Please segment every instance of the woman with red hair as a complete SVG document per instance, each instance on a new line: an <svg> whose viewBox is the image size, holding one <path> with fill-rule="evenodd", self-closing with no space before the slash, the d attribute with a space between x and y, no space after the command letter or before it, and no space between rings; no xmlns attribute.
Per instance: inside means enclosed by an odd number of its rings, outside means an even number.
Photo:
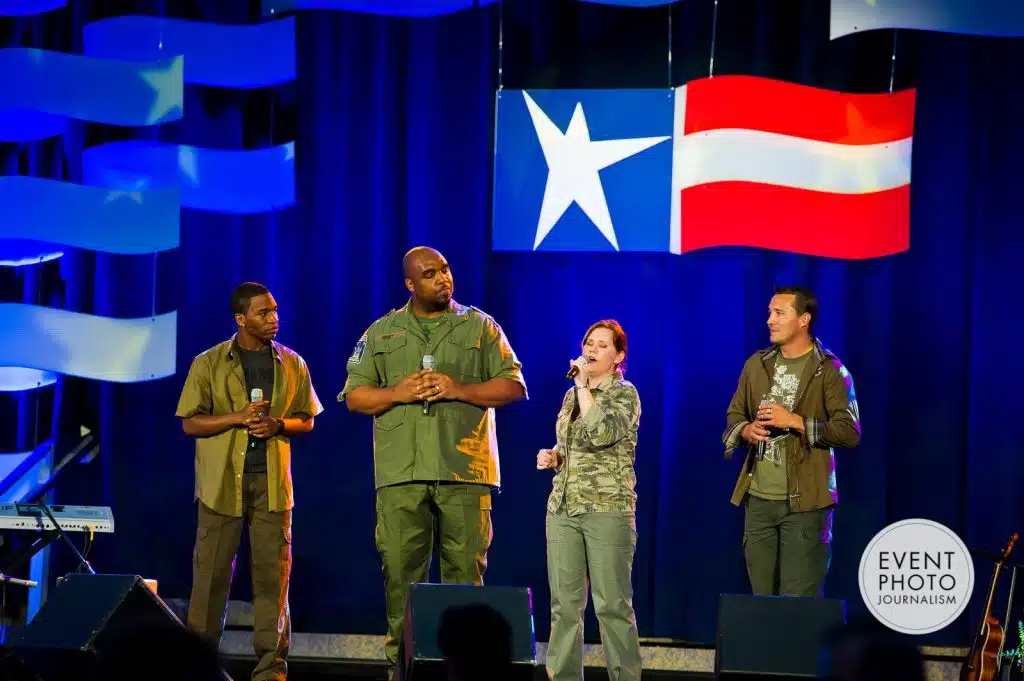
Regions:
<svg viewBox="0 0 1024 681"><path fill-rule="evenodd" d="M590 585L611 681L639 681L642 664L636 620L632 603L632 567L636 544L634 460L641 407L637 390L624 376L627 347L626 333L616 320L600 320L587 330L582 343L583 357L569 366L578 367L573 386L567 391L556 421L556 447L538 452L537 469L554 469L553 487L548 500L546 522L548 573L551 598L551 625L546 664L551 681L583 681L583 615Z"/></svg>

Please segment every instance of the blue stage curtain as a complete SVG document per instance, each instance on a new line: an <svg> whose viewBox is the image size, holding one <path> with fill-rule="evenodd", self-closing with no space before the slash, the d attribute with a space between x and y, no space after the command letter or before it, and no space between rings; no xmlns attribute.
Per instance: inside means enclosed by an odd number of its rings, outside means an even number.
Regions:
<svg viewBox="0 0 1024 681"><path fill-rule="evenodd" d="M708 75L713 21L711 0L687 0L668 8L632 9L563 1L509 2L481 9L417 20L336 12L301 14L297 23L297 82L243 93L187 84L183 119L155 130L117 131L98 125L80 126L63 146L72 180L82 147L131 136L226 149L261 148L296 140L297 206L266 214L236 217L183 208L181 248L155 258L72 253L59 261L68 307L114 317L178 311L178 375L155 382L94 388L103 450L99 461L60 487L60 502L112 505L118 534L97 539L92 557L96 569L156 577L167 597L188 597L194 525L192 445L172 413L191 358L234 332L227 295L242 279L266 282L281 304L281 341L305 356L326 411L293 449L296 496L292 609L296 631L383 633L383 583L375 547L370 420L335 403L351 350L369 323L406 300L399 259L411 245L430 244L448 256L456 280L455 298L494 315L523 361L531 399L498 411L504 489L496 498L487 583L532 586L538 640L547 639L548 611L543 515L551 474L535 471L535 450L552 445L554 420L565 387L564 371L590 321L618 317L630 335L629 379L637 385L643 405L637 465L639 498L635 604L642 635L712 642L718 593L748 591L740 544L741 512L728 503L739 463L723 461L720 439L727 404L746 356L767 344L766 307L775 283L808 284L820 297L819 337L842 358L854 377L863 421L863 445L837 454L840 502L827 595L848 598L851 615L865 613L857 584L858 561L867 541L887 523L912 516L949 525L971 545L997 551L1022 519L1020 435L1014 419L1024 366L1015 353L1024 325L1016 309L1024 228L1019 196L1024 94L1018 86L1024 41L898 33L895 87L919 86L914 151L911 250L894 258L850 263L727 247L680 256L645 254L490 253L489 238L495 89L499 86L499 13L504 44L500 62L503 87L665 87ZM862 34L829 44L827 2L718 2L714 73L746 73L853 91L884 92L889 88L893 32ZM84 21L129 12L232 22L256 21L259 10L232 14L230 2L86 2L44 16L5 20L7 42L74 51ZM976 604L968 615L922 642L964 645L979 611ZM248 596L248 571L240 559L235 597ZM982 599L991 569L978 562L976 600ZM87 407L70 396L60 402L65 413ZM588 613L588 640L598 640L597 624ZM670 11L674 69L668 69Z"/></svg>

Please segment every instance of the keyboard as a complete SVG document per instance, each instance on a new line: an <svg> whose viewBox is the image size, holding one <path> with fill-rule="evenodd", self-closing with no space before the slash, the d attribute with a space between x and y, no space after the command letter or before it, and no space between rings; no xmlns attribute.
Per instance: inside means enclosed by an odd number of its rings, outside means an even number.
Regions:
<svg viewBox="0 0 1024 681"><path fill-rule="evenodd" d="M114 518L111 507L62 505L55 504L49 506L50 511L63 530L70 532L85 532L91 530L96 533L114 533ZM32 503L0 503L0 530L18 530L41 531L56 529L52 521L46 516L40 504Z"/></svg>

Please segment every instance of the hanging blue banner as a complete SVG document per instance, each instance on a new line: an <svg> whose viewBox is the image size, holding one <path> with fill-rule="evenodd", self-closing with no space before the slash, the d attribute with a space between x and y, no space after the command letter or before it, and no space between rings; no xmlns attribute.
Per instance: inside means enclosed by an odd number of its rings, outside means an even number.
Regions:
<svg viewBox="0 0 1024 681"><path fill-rule="evenodd" d="M147 62L109 60L30 48L0 48L0 109L30 110L85 121L123 126L146 126L160 124L180 119L183 114L183 59L179 57Z"/></svg>
<svg viewBox="0 0 1024 681"><path fill-rule="evenodd" d="M28 239L0 239L0 267L21 267L35 265L57 259L64 255L64 249L49 243Z"/></svg>
<svg viewBox="0 0 1024 681"><path fill-rule="evenodd" d="M171 55L183 55L185 59L184 82L206 86L245 89L274 86L293 81L296 74L295 18L256 24L235 25L136 15L106 18L88 24L83 27L83 48L86 55L106 59L137 61L155 61Z"/></svg>
<svg viewBox="0 0 1024 681"><path fill-rule="evenodd" d="M69 119L64 116L49 114L29 109L13 109L0 109L0 142L9 142L22 143L38 141L61 135L66 132Z"/></svg>
<svg viewBox="0 0 1024 681"><path fill-rule="evenodd" d="M180 202L182 207L205 211L234 214L250 214L278 210L295 204L294 143L256 150L224 150L172 144L148 140L133 140L105 144L85 149L82 156L83 181L87 184L133 192L140 182L151 188L174 186L180 187Z"/></svg>
<svg viewBox="0 0 1024 681"><path fill-rule="evenodd" d="M391 16L414 17L429 17L445 15L464 10L497 4L501 0L263 0L262 9L264 16L303 10L327 10L348 11ZM579 0L584 3L631 7L651 7L668 5L681 0Z"/></svg>
<svg viewBox="0 0 1024 681"><path fill-rule="evenodd" d="M45 13L63 7L67 4L67 0L0 0L0 16L30 16Z"/></svg>
<svg viewBox="0 0 1024 681"><path fill-rule="evenodd" d="M81 185L44 178L17 176L0 176L0 239L34 240L40 256L54 250L53 246L121 254L137 254L152 253L176 248L179 244L180 222L179 190L175 187L144 191L141 185L129 191ZM0 258L9 259L15 254L0 241ZM22 259L32 257L29 253L21 252L16 255Z"/></svg>

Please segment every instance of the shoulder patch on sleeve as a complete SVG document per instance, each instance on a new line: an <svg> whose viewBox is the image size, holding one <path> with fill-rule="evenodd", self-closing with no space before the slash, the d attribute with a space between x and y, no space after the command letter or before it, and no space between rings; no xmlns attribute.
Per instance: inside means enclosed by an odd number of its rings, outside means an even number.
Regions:
<svg viewBox="0 0 1024 681"><path fill-rule="evenodd" d="M352 353L348 359L348 363L358 363L362 358L368 336L365 332L358 341L353 349Z"/></svg>

